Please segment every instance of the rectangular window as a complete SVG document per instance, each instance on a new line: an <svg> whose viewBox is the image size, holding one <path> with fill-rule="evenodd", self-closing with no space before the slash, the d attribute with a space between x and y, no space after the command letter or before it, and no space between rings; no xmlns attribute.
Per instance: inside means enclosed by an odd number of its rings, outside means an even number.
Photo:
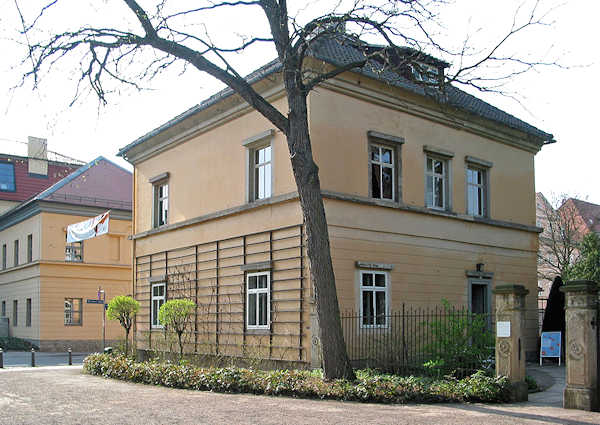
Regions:
<svg viewBox="0 0 600 425"><path fill-rule="evenodd" d="M258 200L271 197L272 193L272 149L270 144L268 145L251 149L251 156L252 160L251 165L251 174L250 178L251 182L251 200Z"/></svg>
<svg viewBox="0 0 600 425"><path fill-rule="evenodd" d="M7 267L7 246L8 245L4 244L2 246L2 269L6 269Z"/></svg>
<svg viewBox="0 0 600 425"><path fill-rule="evenodd" d="M33 258L33 245L32 234L29 234L27 237L27 261L28 263L32 262Z"/></svg>
<svg viewBox="0 0 600 425"><path fill-rule="evenodd" d="M14 265L15 267L18 266L19 262L19 240L15 240L14 243Z"/></svg>
<svg viewBox="0 0 600 425"><path fill-rule="evenodd" d="M7 191L12 192L16 191L15 180L15 175L14 164L9 162L0 162L0 191Z"/></svg>
<svg viewBox="0 0 600 425"><path fill-rule="evenodd" d="M360 305L361 327L388 327L389 280L389 276L387 272L375 271L368 271L360 270Z"/></svg>
<svg viewBox="0 0 600 425"><path fill-rule="evenodd" d="M378 199L395 200L396 184L395 185L396 173L396 168L394 150L386 146L370 144L371 190L371 197Z"/></svg>
<svg viewBox="0 0 600 425"><path fill-rule="evenodd" d="M154 185L154 204L153 209L154 223L154 227L158 227L168 224L169 194L169 187L168 182L163 181Z"/></svg>
<svg viewBox="0 0 600 425"><path fill-rule="evenodd" d="M6 301L2 301L1 310L1 314L4 318L6 315Z"/></svg>
<svg viewBox="0 0 600 425"><path fill-rule="evenodd" d="M159 317L159 311L161 306L165 303L166 295L166 283L159 283L157 284L153 284L151 290L151 328L160 328L164 327L160 324Z"/></svg>
<svg viewBox="0 0 600 425"><path fill-rule="evenodd" d="M474 167L469 165L467 168L467 214L469 215L487 217L487 173L485 169Z"/></svg>
<svg viewBox="0 0 600 425"><path fill-rule="evenodd" d="M246 280L247 284L246 289L246 301L247 323L247 329L269 329L270 323L270 272L260 272L247 274Z"/></svg>
<svg viewBox="0 0 600 425"><path fill-rule="evenodd" d="M425 198L426 206L430 208L444 210L449 208L448 197L448 160L426 155L426 169L425 173L426 181L426 189Z"/></svg>
<svg viewBox="0 0 600 425"><path fill-rule="evenodd" d="M469 296L469 308L472 313L489 315L491 311L491 293L490 288L491 280L485 279L469 279L469 290L468 288ZM488 318L489 321L492 318Z"/></svg>
<svg viewBox="0 0 600 425"><path fill-rule="evenodd" d="M27 298L26 301L26 327L31 327L32 317L32 300L31 298Z"/></svg>
<svg viewBox="0 0 600 425"><path fill-rule="evenodd" d="M65 298L64 303L64 324L71 326L82 326L82 298Z"/></svg>
<svg viewBox="0 0 600 425"><path fill-rule="evenodd" d="M83 240L78 242L66 243L65 250L65 261L74 262L83 262Z"/></svg>
<svg viewBox="0 0 600 425"><path fill-rule="evenodd" d="M18 300L13 300L13 327L17 327L18 325Z"/></svg>

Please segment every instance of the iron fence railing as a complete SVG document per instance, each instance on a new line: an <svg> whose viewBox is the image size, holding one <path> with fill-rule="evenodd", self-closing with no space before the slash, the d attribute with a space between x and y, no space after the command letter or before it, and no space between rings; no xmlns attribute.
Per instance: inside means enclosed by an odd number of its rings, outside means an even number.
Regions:
<svg viewBox="0 0 600 425"><path fill-rule="evenodd" d="M341 315L342 328L349 356L354 367L367 367L400 374L414 374L436 376L450 374L465 376L476 370L493 367L494 348L495 340L493 319L491 314L474 314L466 308L446 305L430 307L418 307L402 305L400 309L389 314L372 316L349 311Z"/></svg>

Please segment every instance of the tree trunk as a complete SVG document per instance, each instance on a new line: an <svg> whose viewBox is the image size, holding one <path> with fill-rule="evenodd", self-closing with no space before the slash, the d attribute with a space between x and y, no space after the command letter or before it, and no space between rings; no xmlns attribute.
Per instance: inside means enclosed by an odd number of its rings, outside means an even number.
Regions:
<svg viewBox="0 0 600 425"><path fill-rule="evenodd" d="M182 334L184 332L179 332L178 330L178 337L180 352L179 359L180 363L183 357L183 351Z"/></svg>
<svg viewBox="0 0 600 425"><path fill-rule="evenodd" d="M128 355L128 347L129 333L130 329L129 328L125 328L126 332L125 347L125 357L129 356Z"/></svg>
<svg viewBox="0 0 600 425"><path fill-rule="evenodd" d="M306 95L290 87L296 83L293 81L286 81L289 107L289 132L287 138L293 170L304 218L307 237L307 252L310 263L310 273L315 295L317 315L319 324L319 335L321 343L324 379L344 378L354 380L355 376L349 360L342 332L340 314L332 265L327 224L321 193L318 168L313 159L308 126Z"/></svg>

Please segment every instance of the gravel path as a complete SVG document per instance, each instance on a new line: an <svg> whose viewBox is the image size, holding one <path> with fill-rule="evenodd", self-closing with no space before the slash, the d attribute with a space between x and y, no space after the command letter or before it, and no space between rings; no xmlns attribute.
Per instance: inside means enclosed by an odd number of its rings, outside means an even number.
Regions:
<svg viewBox="0 0 600 425"><path fill-rule="evenodd" d="M0 424L161 424L362 424L486 424L538 424L542 423L582 425L600 424L600 413L583 412L531 403L508 405L450 405L414 405L404 406L351 403L331 401L306 400L278 397L221 394L172 389L127 383L83 374L80 367L17 368L0 370Z"/></svg>

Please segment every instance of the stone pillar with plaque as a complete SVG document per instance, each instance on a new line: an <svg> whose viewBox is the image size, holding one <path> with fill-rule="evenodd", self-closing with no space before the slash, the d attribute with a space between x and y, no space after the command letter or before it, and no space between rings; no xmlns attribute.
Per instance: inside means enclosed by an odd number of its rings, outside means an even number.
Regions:
<svg viewBox="0 0 600 425"><path fill-rule="evenodd" d="M496 315L496 375L508 377L512 385L511 401L526 401L528 397L528 389L525 380L525 352L524 341L525 319L525 296L530 292L522 285L499 285L492 291L495 295Z"/></svg>
<svg viewBox="0 0 600 425"><path fill-rule="evenodd" d="M594 281L569 281L559 289L566 294L565 307L566 334L565 351L567 375L567 384L564 391L563 407L591 411L598 411L599 407L598 380L598 293L598 286Z"/></svg>

